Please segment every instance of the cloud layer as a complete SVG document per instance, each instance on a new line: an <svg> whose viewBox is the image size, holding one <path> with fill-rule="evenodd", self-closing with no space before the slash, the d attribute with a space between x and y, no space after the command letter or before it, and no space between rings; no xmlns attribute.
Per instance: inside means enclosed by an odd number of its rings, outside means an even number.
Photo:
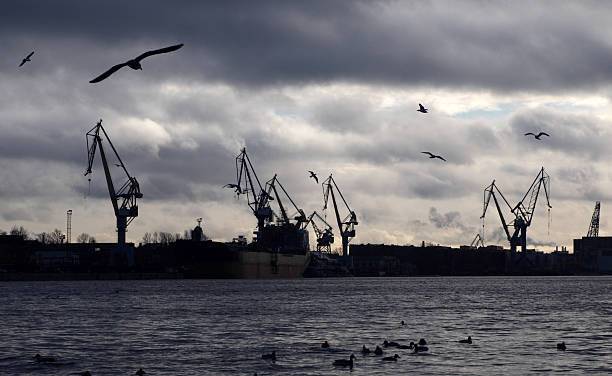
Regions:
<svg viewBox="0 0 612 376"><path fill-rule="evenodd" d="M245 145L262 181L277 173L294 200L308 212L322 209L322 188L308 178L307 170L315 170L322 179L332 173L360 221L355 242L469 244L481 227L483 190L494 178L510 201L519 201L542 165L551 176L553 215L549 231L547 210L538 207L529 234L533 246L571 245L571 239L587 231L594 199L602 201L602 218L612 183L606 168L612 115L609 109L611 6L600 2L563 3L539 2L484 3L476 1L427 3L386 1L342 2L314 1L306 3L277 1L183 2L177 6L159 1L96 4L74 1L33 4L8 1L0 15L0 38L5 52L0 59L0 159L0 230L19 223L36 233L64 227L66 209L73 209L73 232L89 232L100 240L114 240L114 221L99 160L90 183L83 175L86 164L85 134L100 118L131 174L138 177L144 196L127 238L137 242L145 231L181 232L204 216L205 231L215 239L228 240L239 234L249 235L256 224L245 202L221 186L235 180L234 157ZM142 72L124 68L97 85L87 82L108 68L148 50L185 42L179 51L144 59ZM488 213L485 224L490 241L503 242L495 213ZM544 130L552 136L539 141L522 134ZM427 159L422 150L443 155L449 162ZM32 61L18 69L19 61L33 49ZM427 115L415 112L419 102L431 109ZM120 181L120 169L112 173Z"/></svg>

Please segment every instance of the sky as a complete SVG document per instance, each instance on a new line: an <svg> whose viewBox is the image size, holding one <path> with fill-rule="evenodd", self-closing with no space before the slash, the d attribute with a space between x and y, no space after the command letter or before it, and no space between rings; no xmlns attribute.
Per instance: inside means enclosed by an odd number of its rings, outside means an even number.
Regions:
<svg viewBox="0 0 612 376"><path fill-rule="evenodd" d="M22 225L34 234L66 228L66 210L72 210L72 239L84 231L100 241L116 241L116 223L98 155L90 182L83 174L87 166L86 133L100 119L130 173L138 179L143 196L139 203L139 215L128 228L127 240L138 244L145 232L183 233L203 217L204 232L214 240L227 241L241 234L250 238L257 223L245 200L223 185L236 182L235 158L244 146L262 182L276 175L296 203L308 213L317 210L334 223L331 209L323 210L323 189L308 176L313 169L322 181L331 173L359 222L353 243L415 244L428 243L456 246L470 243L479 232L488 244L507 245L496 210L490 206L483 222L483 191L493 180L511 204L519 202L542 167L550 176L550 213L542 195L527 233L529 246L546 251L572 245L572 239L586 235L596 200L601 201L600 235L610 234L608 209L612 193L612 180L607 161L612 155L612 114L610 103L612 89L612 4L599 1L307 1L231 1L213 2L191 1L3 1L0 17L0 179L0 230ZM148 51L184 42L180 50L143 59L141 72L125 67L98 84L88 82L112 66ZM551 135L539 141L523 133L542 131ZM443 155L447 162L428 158L422 151ZM124 181L121 170L113 167L114 181ZM33 51L32 61L18 67L22 58ZM420 102L430 110L426 115L416 111Z"/></svg>

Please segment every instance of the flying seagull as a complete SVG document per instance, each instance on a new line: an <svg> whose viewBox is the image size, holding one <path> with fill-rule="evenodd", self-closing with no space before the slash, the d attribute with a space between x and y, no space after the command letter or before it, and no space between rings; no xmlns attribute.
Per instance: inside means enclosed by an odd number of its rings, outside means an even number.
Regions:
<svg viewBox="0 0 612 376"><path fill-rule="evenodd" d="M318 184L318 178L316 174L312 171L309 170L308 172L310 173L310 177L309 175L310 178L314 178L317 184Z"/></svg>
<svg viewBox="0 0 612 376"><path fill-rule="evenodd" d="M524 134L525 136L532 135L536 138L534 139L540 140L543 135L551 137L550 136L550 135L544 132L539 132L539 134L535 135L534 133L530 132Z"/></svg>
<svg viewBox="0 0 612 376"><path fill-rule="evenodd" d="M423 105L419 103L419 109L416 110L416 111L424 113L427 113L428 112L428 108L427 110Z"/></svg>
<svg viewBox="0 0 612 376"><path fill-rule="evenodd" d="M34 51L32 51L28 56L23 59L19 66L19 67L23 66L26 62L31 61L30 57L34 54Z"/></svg>
<svg viewBox="0 0 612 376"><path fill-rule="evenodd" d="M242 192L241 188L237 184L233 184L231 183L223 186L225 188L233 188L237 194L241 194Z"/></svg>
<svg viewBox="0 0 612 376"><path fill-rule="evenodd" d="M180 44L156 50L146 52L135 58L124 63L119 64L112 67L102 74L90 81L90 83L96 83L101 81L105 79L118 70L125 66L128 66L133 69L136 70L142 69L140 61L146 57L158 54L170 52L177 50L183 46L183 44Z"/></svg>
<svg viewBox="0 0 612 376"><path fill-rule="evenodd" d="M431 159L436 158L441 159L443 161L447 161L442 156L436 155L432 153L427 151L424 151L420 153L422 153L426 154L430 156L429 158Z"/></svg>

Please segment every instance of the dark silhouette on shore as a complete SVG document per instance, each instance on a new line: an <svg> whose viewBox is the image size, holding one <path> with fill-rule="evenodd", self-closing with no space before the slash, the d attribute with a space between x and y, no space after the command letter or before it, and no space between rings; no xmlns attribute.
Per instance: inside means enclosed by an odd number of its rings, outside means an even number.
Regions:
<svg viewBox="0 0 612 376"><path fill-rule="evenodd" d="M22 66L27 62L31 61L31 57L34 53L34 51L33 51L23 59L22 60L22 61L19 66L20 67Z"/></svg>
<svg viewBox="0 0 612 376"><path fill-rule="evenodd" d="M532 135L538 140L541 140L541 136L546 136L550 137L550 135L544 132L539 132L537 135L531 132L529 132L524 134L525 136Z"/></svg>
<svg viewBox="0 0 612 376"><path fill-rule="evenodd" d="M96 83L101 81L107 78L115 72L123 67L127 66L135 70L142 70L142 67L140 61L145 58L153 55L171 52L177 50L183 46L183 44L179 44L168 47L156 50L148 51L142 54L135 58L124 63L118 64L112 67L97 77L90 81L90 83Z"/></svg>
<svg viewBox="0 0 612 376"><path fill-rule="evenodd" d="M421 153L429 155L430 160L431 159L436 158L441 159L441 160L446 162L446 159L441 156L433 154L433 153L426 151L421 152Z"/></svg>

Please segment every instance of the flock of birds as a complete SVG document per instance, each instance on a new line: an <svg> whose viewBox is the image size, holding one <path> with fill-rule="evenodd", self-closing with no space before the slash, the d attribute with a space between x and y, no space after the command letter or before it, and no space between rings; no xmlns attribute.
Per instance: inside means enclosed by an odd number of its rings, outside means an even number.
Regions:
<svg viewBox="0 0 612 376"><path fill-rule="evenodd" d="M383 348L387 349L391 348L412 350L413 354L423 353L428 352L427 342L423 337L417 342L412 342L408 345L404 345L397 342L384 340L381 346L377 345L373 351L364 345L360 351L363 356L367 356L372 354L375 356L383 356L384 352ZM347 367L352 370L355 365L356 356L352 353L348 359L338 359L333 361L332 365L336 367ZM34 357L35 361L39 363L52 363L56 362L56 358L48 356L42 356L38 353ZM270 353L264 354L260 358L271 361L276 361L278 358L275 350ZM386 356L379 359L385 362L395 362L401 357L396 353L392 356ZM456 341L462 344L473 344L472 336L468 336L467 338ZM564 341L556 344L557 350L566 351L566 345ZM329 349L331 346L326 339L320 346L324 349ZM141 368L133 374L137 376L142 376L147 373ZM81 376L93 376L89 370L78 374ZM406 325L403 320L400 325ZM256 372L253 376L257 376Z"/></svg>
<svg viewBox="0 0 612 376"><path fill-rule="evenodd" d="M383 349L378 344L373 352L363 344L361 354L365 356L372 354L376 356L380 356L384 355L384 348L408 349L413 350L413 353L422 353L428 351L427 342L425 339L421 338L417 343L411 341L409 345L403 345L397 342L384 340L382 344ZM336 367L348 367L352 370L355 364L356 356L352 353L348 359L338 359L333 361L332 365ZM262 359L265 359L273 361L277 360L276 350L270 353L262 355ZM400 357L397 353L392 356L381 357L381 360L386 362L389 361L397 361ZM458 343L472 344L471 335L467 339L459 340ZM327 340L321 344L321 348L327 349L331 347ZM401 325L405 325L404 320ZM258 376L256 372L254 376Z"/></svg>
<svg viewBox="0 0 612 376"><path fill-rule="evenodd" d="M427 342L423 337L417 342L412 342L408 345L404 345L397 342L384 340L381 346L377 345L374 351L363 345L360 352L364 357L372 354L376 356L383 356L384 352L383 348L387 349L391 348L400 349L407 349L412 350L413 354L424 353L428 351ZM352 353L348 359L338 359L333 361L332 365L336 367L348 367L352 370L355 365L356 356ZM263 354L260 358L272 361L277 361L277 356L276 351L272 351L271 353ZM392 356L386 356L379 359L385 362L395 362L401 357L396 353ZM473 344L472 336L468 336L467 339L458 340L457 342L463 344ZM557 343L557 350L565 351L566 347L565 342ZM326 349L331 347L327 340L321 344L321 348ZM404 320L401 325L405 325ZM258 376L256 372L254 376Z"/></svg>
<svg viewBox="0 0 612 376"><path fill-rule="evenodd" d="M91 80L90 83L96 83L101 82L120 69L127 66L134 70L142 70L141 60L154 55L172 52L181 48L184 44L179 44L163 48L145 52L135 58L113 66L103 73ZM439 159L446 162L447 161L443 156L434 154L434 153L428 151L424 151L420 153L428 155L430 159ZM544 132L540 132L537 134L530 132L523 134L526 136L534 136L535 139L540 140L542 136L550 137L550 135ZM25 57L19 65L19 67L23 66L26 62L32 62L31 58L35 52L33 51ZM428 113L428 109L424 107L420 102L419 107L416 111L426 114ZM318 184L318 179L315 173L310 170L310 177L314 178ZM225 186L226 187L235 188L237 193L240 194L240 187L231 187L232 183Z"/></svg>
<svg viewBox="0 0 612 376"><path fill-rule="evenodd" d="M541 136L546 136L550 137L550 135L544 132L540 132L537 134L531 133L533 132L529 132L524 134L524 136L528 136L532 135L537 140L541 140ZM434 154L428 151L424 151L420 153L422 153L428 155L430 159L436 159L436 158L446 162L447 160L443 157L439 155ZM419 107L416 111L423 113L428 113L428 109L423 106L423 105L419 103Z"/></svg>

